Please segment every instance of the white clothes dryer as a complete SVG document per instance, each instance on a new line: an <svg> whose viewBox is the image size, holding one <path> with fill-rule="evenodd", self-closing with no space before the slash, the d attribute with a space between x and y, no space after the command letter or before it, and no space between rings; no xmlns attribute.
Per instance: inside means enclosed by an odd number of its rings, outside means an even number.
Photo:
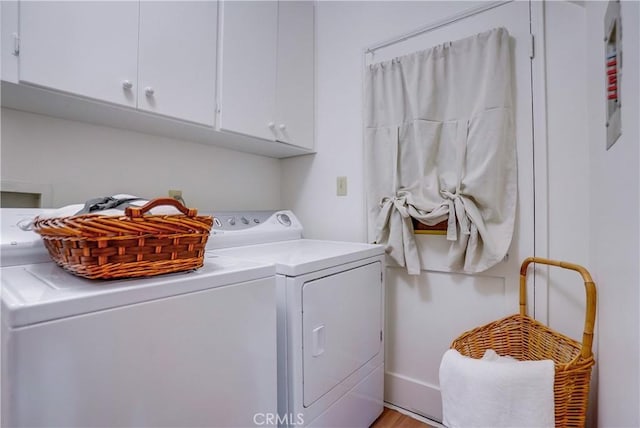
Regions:
<svg viewBox="0 0 640 428"><path fill-rule="evenodd" d="M272 212L217 213L215 234L208 247L212 254L275 264L277 276L278 332L278 423L283 426L342 427L369 427L383 411L384 345L384 251L381 245L302 239L302 226L291 211Z"/></svg>
<svg viewBox="0 0 640 428"><path fill-rule="evenodd" d="M38 236L32 233L21 234L12 228L21 212L2 210L2 259L5 264L0 268L2 289L2 426L20 427L153 426L244 427L256 425L264 414L275 413L277 408L276 315L275 268L273 264L207 254L203 268L199 270L141 279L99 281L78 278L41 258L45 251Z"/></svg>

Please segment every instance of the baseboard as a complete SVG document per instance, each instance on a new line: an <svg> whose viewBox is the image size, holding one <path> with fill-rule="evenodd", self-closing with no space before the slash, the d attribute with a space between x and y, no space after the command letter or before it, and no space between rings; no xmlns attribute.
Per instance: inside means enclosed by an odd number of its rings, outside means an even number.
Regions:
<svg viewBox="0 0 640 428"><path fill-rule="evenodd" d="M383 406L396 411L433 427L440 428L448 428L441 423L437 421L423 416L402 408L394 405L391 403L385 401Z"/></svg>

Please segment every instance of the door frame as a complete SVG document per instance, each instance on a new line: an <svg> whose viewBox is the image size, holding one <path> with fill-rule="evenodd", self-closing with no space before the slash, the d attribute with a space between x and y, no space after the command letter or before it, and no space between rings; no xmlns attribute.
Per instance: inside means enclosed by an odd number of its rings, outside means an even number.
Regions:
<svg viewBox="0 0 640 428"><path fill-rule="evenodd" d="M544 22L545 2L527 1L529 9L530 55L531 127L531 146L527 147L527 155L532 157L530 165L533 176L533 219L532 256L547 258L549 253L548 184L548 157L546 66ZM362 50L362 93L365 94L365 83L364 74L371 59L371 50L393 44L393 40L400 42L433 29L440 28L477 14L513 2L509 0L468 8L454 15L395 38L375 44ZM534 266L535 271L528 276L527 300L529 304L528 314L547 325L549 319L548 296L548 266ZM365 219L363 235L367 236L370 227L366 201L366 192L363 192L362 205ZM367 173L366 161L363 166L363 183ZM365 145L362 144L363 158L365 154ZM364 115L362 119L364 127Z"/></svg>
<svg viewBox="0 0 640 428"><path fill-rule="evenodd" d="M529 0L533 56L531 61L533 130L534 192L534 256L548 258L549 253L548 238L548 153L547 114L546 69L544 18L544 2L533 1ZM534 286L528 292L528 300L534 303L532 315L543 324L548 324L548 278L549 266L535 266Z"/></svg>

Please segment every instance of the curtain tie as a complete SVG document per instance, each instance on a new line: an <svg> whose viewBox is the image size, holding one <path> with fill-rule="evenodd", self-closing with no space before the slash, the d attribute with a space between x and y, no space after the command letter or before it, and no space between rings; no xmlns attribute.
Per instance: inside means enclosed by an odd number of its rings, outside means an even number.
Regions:
<svg viewBox="0 0 640 428"><path fill-rule="evenodd" d="M381 244L385 245L385 251L393 260L401 266L405 266L409 274L416 275L420 273L421 266L418 251L413 233L413 225L410 213L412 202L409 192L404 191L400 191L394 196L383 197L380 203L381 209L377 219L376 238L375 242Z"/></svg>
<svg viewBox="0 0 640 428"><path fill-rule="evenodd" d="M381 243L387 241L390 234L389 225L394 208L401 216L403 218L409 217L407 206L407 200L406 195L400 194L395 196L387 196L382 198L379 205L380 206L380 210L377 221L375 243Z"/></svg>
<svg viewBox="0 0 640 428"><path fill-rule="evenodd" d="M380 203L380 207L384 210L385 208L389 209L392 205L400 213L403 218L410 217L408 210L407 193L409 192L403 191L399 191L395 196L391 196L383 197Z"/></svg>
<svg viewBox="0 0 640 428"><path fill-rule="evenodd" d="M441 190L440 193L445 199L449 207L449 213L447 231L447 241L455 241L458 239L457 230L457 226L459 226L462 234L469 235L471 234L470 222L466 212L464 202L461 196L458 192L452 193L447 190Z"/></svg>

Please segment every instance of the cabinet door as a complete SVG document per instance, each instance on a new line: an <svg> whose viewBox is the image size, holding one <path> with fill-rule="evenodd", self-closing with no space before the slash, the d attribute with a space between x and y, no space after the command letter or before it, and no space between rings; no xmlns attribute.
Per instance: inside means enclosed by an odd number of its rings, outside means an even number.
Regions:
<svg viewBox="0 0 640 428"><path fill-rule="evenodd" d="M314 142L314 33L314 1L283 1L279 3L278 28L277 80L276 93L277 107L276 118L278 140L306 148L312 149Z"/></svg>
<svg viewBox="0 0 640 428"><path fill-rule="evenodd" d="M19 79L24 82L123 105L136 106L135 87L137 74L138 24L138 2L125 2L87 1L79 2L45 1L39 2L21 1L19 14L21 46L19 64Z"/></svg>
<svg viewBox="0 0 640 428"><path fill-rule="evenodd" d="M14 83L18 83L18 59L15 55L16 47L16 37L18 33L18 2L13 0L1 0L0 6L0 80Z"/></svg>
<svg viewBox="0 0 640 428"><path fill-rule="evenodd" d="M215 119L215 91L217 16L217 1L181 2L141 1L140 8L139 57L138 108L177 118L213 126Z"/></svg>
<svg viewBox="0 0 640 428"><path fill-rule="evenodd" d="M278 3L273 1L232 1L223 3L222 11L223 15L221 83L220 90L220 129L236 132L275 141L275 101Z"/></svg>

